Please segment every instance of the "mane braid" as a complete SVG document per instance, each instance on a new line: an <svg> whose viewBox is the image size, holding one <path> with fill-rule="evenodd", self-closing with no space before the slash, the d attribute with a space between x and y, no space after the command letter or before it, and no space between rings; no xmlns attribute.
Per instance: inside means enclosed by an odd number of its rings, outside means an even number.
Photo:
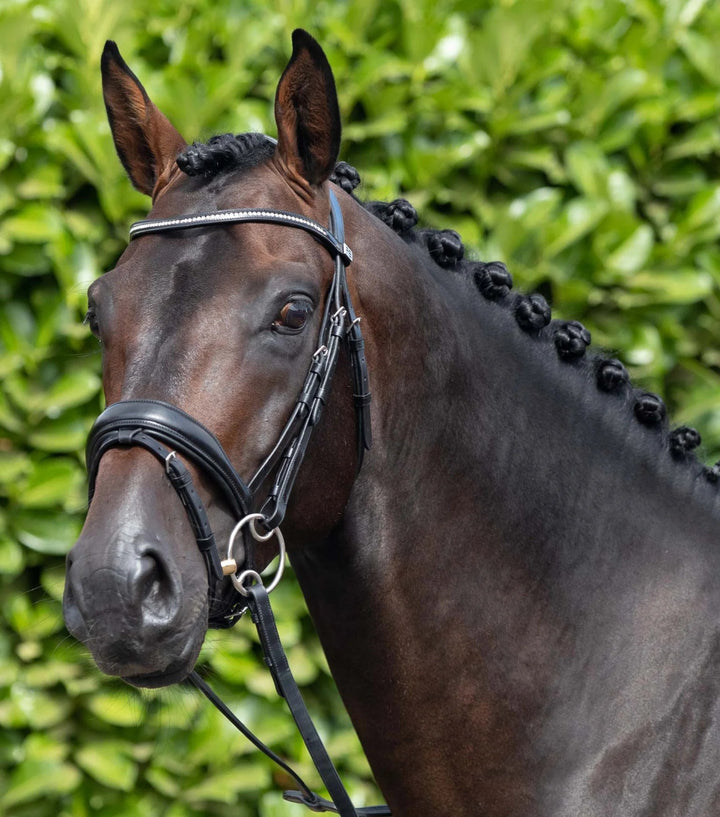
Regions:
<svg viewBox="0 0 720 817"><path fill-rule="evenodd" d="M587 329L577 321L551 320L551 309L544 297L537 293L510 296L514 280L505 265L497 261L486 262L467 259L461 236L453 230L417 229L418 215L412 205L403 198L387 203L376 201L364 202L354 194L361 181L357 169L344 162L338 162L330 179L373 215L397 233L406 243L424 245L433 262L443 268L470 279L479 293L487 300L509 311L519 329L529 336L554 348L559 359L592 379L599 391L609 397L621 398L621 405L629 405L636 420L647 429L661 435L663 446L675 462L690 465L711 484L720 486L720 461L711 467L701 466L694 453L702 441L697 431L685 425L669 431L666 406L659 396L632 388L627 370L619 360L592 355L588 360L586 354L591 338ZM275 141L260 133L214 135L207 143L192 143L177 158L178 167L189 176L203 176L209 180L221 173L252 168L271 158L275 150Z"/></svg>
<svg viewBox="0 0 720 817"><path fill-rule="evenodd" d="M207 143L195 142L184 150L176 159L177 165L187 176L203 176L210 179L225 171L247 169L257 166L273 155L275 148L273 141L263 134L257 133L236 134L224 134L212 137Z"/></svg>
<svg viewBox="0 0 720 817"><path fill-rule="evenodd" d="M498 261L484 262L465 258L464 246L458 233L452 230L416 229L418 216L411 204L402 198L389 203L374 201L364 202L354 194L361 181L356 169L341 161L330 179L348 193L363 207L392 229L406 242L424 244L432 260L441 267L470 278L478 291L484 298L508 310L513 316L517 325L524 333L554 347L558 358L592 380L600 393L620 400L619 405L629 405L636 420L649 431L660 435L662 446L674 461L689 466L709 483L720 486L720 461L710 468L702 465L695 455L702 438L695 429L683 425L670 431L666 406L658 395L633 388L626 367L617 359L585 355L592 339L589 332L579 321L551 320L551 309L545 298L538 293L510 296L513 284L512 277L504 264Z"/></svg>

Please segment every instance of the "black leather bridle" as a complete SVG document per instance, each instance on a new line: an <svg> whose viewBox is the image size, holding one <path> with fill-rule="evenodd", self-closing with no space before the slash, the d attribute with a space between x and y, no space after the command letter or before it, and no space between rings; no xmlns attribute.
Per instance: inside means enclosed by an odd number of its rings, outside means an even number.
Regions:
<svg viewBox="0 0 720 817"><path fill-rule="evenodd" d="M300 791L285 792L285 798L316 811L333 811L344 817L387 817L390 813L386 805L355 809L307 711L284 654L262 578L251 569L258 582L243 589L242 577L232 576L243 597L228 607L218 609L215 589L226 573L235 573L237 566L232 559L221 562L205 506L194 486L191 475L178 453L205 472L219 489L230 511L240 520L236 529L247 519L258 519L269 534L259 535L253 526L253 536L261 541L278 530L286 511L289 497L313 431L326 404L340 346L347 343L352 368L358 444L357 469L361 467L364 451L371 446L370 393L360 320L354 312L347 282L346 267L352 262L352 252L345 242L342 213L334 192L330 191L330 229L300 214L264 209L237 209L166 219L147 219L131 225L130 238L178 230L247 222L272 223L306 230L330 252L334 260L334 272L323 312L318 341L300 394L275 446L246 485L213 433L190 415L167 402L152 400L130 400L113 403L97 419L90 432L86 452L91 501L102 456L111 448L143 447L164 464L166 474L181 499L207 567L209 586L209 626L229 627L249 608L258 631L263 653L280 695L286 700L303 739L332 800L326 800L312 791L298 774L250 732L194 670L188 678L248 739L296 780ZM246 558L252 559L250 547L246 547Z"/></svg>
<svg viewBox="0 0 720 817"><path fill-rule="evenodd" d="M313 431L326 404L340 346L346 342L350 355L357 423L358 469L365 450L371 446L370 392L360 319L356 316L348 288L346 268L352 261L352 252L345 242L342 213L335 194L330 190L330 230L310 218L294 213L263 209L226 210L168 219L148 219L131 225L130 239L150 234L245 222L271 223L305 230L324 246L334 258L334 272L325 305L318 340L302 389L278 440L247 485L237 473L215 435L193 417L169 403L153 400L130 400L113 403L97 419L89 435L86 454L91 500L101 457L111 448L143 447L164 464L167 475L183 503L207 567L211 602L209 624L215 627L230 627L246 608L240 598L230 608L217 606L215 587L224 578L217 545L204 505L194 486L190 472L177 455L181 454L210 476L235 518L240 519L259 511L266 532L278 528L285 515L289 497Z"/></svg>

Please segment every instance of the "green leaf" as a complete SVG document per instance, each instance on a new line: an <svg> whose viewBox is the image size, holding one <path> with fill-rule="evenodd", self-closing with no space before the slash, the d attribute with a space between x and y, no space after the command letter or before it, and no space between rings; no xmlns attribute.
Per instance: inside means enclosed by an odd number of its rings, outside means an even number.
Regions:
<svg viewBox="0 0 720 817"><path fill-rule="evenodd" d="M110 690L99 691L91 696L87 704L88 709L98 718L105 723L115 726L128 727L138 726L143 720L145 716L145 706L137 694L128 689Z"/></svg>
<svg viewBox="0 0 720 817"><path fill-rule="evenodd" d="M117 740L95 740L80 748L75 754L75 760L78 766L103 785L123 791L131 791L135 784L139 770L133 758L133 745Z"/></svg>
<svg viewBox="0 0 720 817"><path fill-rule="evenodd" d="M5 219L0 226L0 234L13 242L24 243L44 243L50 241L57 237L61 229L61 223L59 214L56 210L48 208L41 204L31 203L21 208L18 213Z"/></svg>
<svg viewBox="0 0 720 817"><path fill-rule="evenodd" d="M266 788L270 781L270 771L264 763L246 760L235 768L207 776L203 781L186 789L181 795L181 800L190 804L217 803L232 804L241 793L258 791Z"/></svg>
<svg viewBox="0 0 720 817"><path fill-rule="evenodd" d="M679 233L692 233L709 224L716 224L720 218L720 186L713 186L703 190L694 196L687 211L687 215L678 226Z"/></svg>
<svg viewBox="0 0 720 817"><path fill-rule="evenodd" d="M66 458L53 458L35 463L28 477L20 482L14 497L27 509L50 508L67 503L68 495L77 494L81 485L85 482L84 473L77 461Z"/></svg>
<svg viewBox="0 0 720 817"><path fill-rule="evenodd" d="M24 680L28 686L34 689L43 689L54 686L59 683L64 683L78 677L82 672L82 668L77 664L66 663L61 661L49 660L29 666L24 673ZM63 696L63 700L66 706L70 705L69 701Z"/></svg>
<svg viewBox="0 0 720 817"><path fill-rule="evenodd" d="M715 152L720 146L720 135L710 122L702 122L695 126L687 135L673 143L667 150L667 158L675 160L688 157L701 157Z"/></svg>
<svg viewBox="0 0 720 817"><path fill-rule="evenodd" d="M151 721L164 729L185 730L191 730L196 724L198 711L203 708L205 701L194 688L180 686L173 688L172 698L155 700L150 717Z"/></svg>
<svg viewBox="0 0 720 817"><path fill-rule="evenodd" d="M654 235L652 230L647 224L641 224L634 230L630 236L607 257L606 262L607 266L616 271L627 274L632 273L642 268L647 261L652 251L654 243Z"/></svg>
<svg viewBox="0 0 720 817"><path fill-rule="evenodd" d="M520 222L522 230L534 230L546 225L548 221L554 218L561 201L561 193L553 188L539 188L526 196L511 202L508 212L509 218ZM519 231L518 225L512 227L514 234Z"/></svg>
<svg viewBox="0 0 720 817"><path fill-rule="evenodd" d="M51 693L46 690L33 689L25 685L22 680L13 684L9 698L0 702L0 723L6 728L29 728L35 730L48 730L61 724L66 720L71 710L70 702L64 693Z"/></svg>
<svg viewBox="0 0 720 817"><path fill-rule="evenodd" d="M34 168L33 173L17 186L16 191L19 196L26 199L48 199L61 197L66 191L62 181L62 173L59 165L46 165Z"/></svg>
<svg viewBox="0 0 720 817"><path fill-rule="evenodd" d="M181 783L169 773L161 768L151 767L144 774L145 779L159 792L169 799L177 799L182 789Z"/></svg>
<svg viewBox="0 0 720 817"><path fill-rule="evenodd" d="M544 256L548 259L552 258L590 232L606 214L608 206L605 202L593 199L575 198L568 204L557 221L548 228L549 241L544 248Z"/></svg>
<svg viewBox="0 0 720 817"><path fill-rule="evenodd" d="M303 645L296 645L288 650L288 659L294 676L297 682L301 686L309 685L318 677L318 667L311 659Z"/></svg>
<svg viewBox="0 0 720 817"><path fill-rule="evenodd" d="M573 144L568 148L565 157L568 172L578 191L585 196L596 199L604 198L607 191L607 180L609 172L609 165L606 157L595 142L581 141Z"/></svg>
<svg viewBox="0 0 720 817"><path fill-rule="evenodd" d="M59 453L79 450L83 447L91 425L88 418L75 413L67 412L56 419L41 421L38 425L31 429L28 435L28 441L33 448L48 452Z"/></svg>
<svg viewBox="0 0 720 817"><path fill-rule="evenodd" d="M55 600L43 599L34 602L27 593L12 593L4 601L2 606L7 621L17 633L26 639L40 639L63 628L63 622L60 606Z"/></svg>
<svg viewBox="0 0 720 817"><path fill-rule="evenodd" d="M720 82L720 58L715 41L701 33L690 29L685 29L677 33L676 38L688 59L710 84L717 86Z"/></svg>
<svg viewBox="0 0 720 817"><path fill-rule="evenodd" d="M264 795L261 799L260 804L259 817L297 817L297 810L294 805L284 800L281 793L277 792L271 792Z"/></svg>
<svg viewBox="0 0 720 817"><path fill-rule="evenodd" d="M0 337L6 350L23 352L34 345L37 328L36 319L28 305L17 301L12 301L3 305L4 320L0 328Z"/></svg>
<svg viewBox="0 0 720 817"><path fill-rule="evenodd" d="M24 428L23 422L11 405L6 396L0 390L0 428L18 435ZM0 377L7 374L7 371L3 372L3 362L7 362L9 356L0 356ZM18 369L22 362L22 360L19 355L15 358L19 366L12 366Z"/></svg>
<svg viewBox="0 0 720 817"><path fill-rule="evenodd" d="M79 535L82 524L80 520L69 515L54 513L42 510L32 511L21 510L14 515L11 521L11 528L20 543L34 551L47 554L65 555Z"/></svg>
<svg viewBox="0 0 720 817"><path fill-rule="evenodd" d="M17 575L22 572L24 565L24 561L22 548L15 542L0 535L0 574L11 575Z"/></svg>
<svg viewBox="0 0 720 817"><path fill-rule="evenodd" d="M52 419L59 417L65 409L81 405L100 393L101 379L93 367L78 367L69 370L48 386L36 381L30 382L20 375L8 377L5 382L5 387L9 396L14 403L29 414L40 413Z"/></svg>
<svg viewBox="0 0 720 817"><path fill-rule="evenodd" d="M76 767L68 763L55 763L29 760L19 764L17 768L11 775L5 792L0 798L0 804L7 809L26 803L38 800L45 801L50 797L69 794L80 784L81 776Z"/></svg>
<svg viewBox="0 0 720 817"><path fill-rule="evenodd" d="M49 565L43 569L41 579L41 584L45 592L56 601L62 602L65 579L65 566L63 562L59 564Z"/></svg>
<svg viewBox="0 0 720 817"><path fill-rule="evenodd" d="M14 484L32 470L32 462L27 454L16 451L0 451L0 492L5 493L2 489L2 486L10 486Z"/></svg>
<svg viewBox="0 0 720 817"><path fill-rule="evenodd" d="M236 654L227 650L217 650L213 648L210 658L214 670L217 671L222 678L230 682L244 678L251 674L257 667L257 658L249 651L246 655Z"/></svg>
<svg viewBox="0 0 720 817"><path fill-rule="evenodd" d="M13 247L8 237L0 227L0 272L7 272L17 276L34 277L40 277L50 268L51 264L48 254L46 245L18 244ZM7 241L7 250L2 249Z"/></svg>
<svg viewBox="0 0 720 817"><path fill-rule="evenodd" d="M47 392L42 402L45 414L49 417L56 417L67 408L82 404L99 393L101 385L100 377L92 368L77 368L61 377Z"/></svg>
<svg viewBox="0 0 720 817"><path fill-rule="evenodd" d="M669 303L693 303L704 298L712 291L713 285L712 277L707 273L689 269L680 269L670 272L650 271L638 272L633 276L631 292L618 294L618 303L624 308L633 308L641 305Z"/></svg>
<svg viewBox="0 0 720 817"><path fill-rule="evenodd" d="M650 76L647 71L637 68L626 68L612 74L602 86L600 93L591 109L590 118L598 128L603 124L621 107L632 100L636 99L641 93L647 89L650 83Z"/></svg>

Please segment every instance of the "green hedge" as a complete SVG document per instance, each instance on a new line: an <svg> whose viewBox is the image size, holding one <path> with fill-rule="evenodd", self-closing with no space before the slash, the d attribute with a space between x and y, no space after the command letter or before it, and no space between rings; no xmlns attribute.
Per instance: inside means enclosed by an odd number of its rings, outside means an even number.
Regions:
<svg viewBox="0 0 720 817"><path fill-rule="evenodd" d="M719 356L720 200L718 114L720 107L720 4L698 0L495 0L358 0L354 2L229 0L128 0L5 0L0 7L0 532L0 813L9 817L251 815L277 817L302 811L280 803L275 786L284 781L192 693L178 689L143 694L99 675L84 650L67 637L60 614L64 556L81 526L85 501L83 438L101 406L99 349L82 323L87 284L113 264L125 243L128 223L146 213L147 203L127 182L115 157L101 101L98 61L105 38L114 38L153 98L189 139L227 131L274 130L271 114L275 85L289 55L291 29L305 26L324 44L336 74L345 125L342 157L360 168L367 198L409 198L428 225L458 229L476 257L506 260L519 286L546 293L558 314L585 321L598 344L619 352L642 385L667 397L677 422L695 423L704 435L706 459L720 456ZM202 654L220 692L278 749L315 779L259 661L251 630L244 621L233 632L212 635ZM297 589L291 581L278 590L280 625L294 666L358 802L377 797L332 685Z"/></svg>

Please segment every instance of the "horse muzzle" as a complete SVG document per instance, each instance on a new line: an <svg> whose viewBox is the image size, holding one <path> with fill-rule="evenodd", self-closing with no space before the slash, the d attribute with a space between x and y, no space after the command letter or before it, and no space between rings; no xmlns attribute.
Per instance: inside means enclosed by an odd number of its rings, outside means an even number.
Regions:
<svg viewBox="0 0 720 817"><path fill-rule="evenodd" d="M208 605L207 584L197 557L188 546L188 526L183 517L172 512L177 499L161 484L154 487L147 480L154 478L156 466L142 457L130 456L125 461L135 472L132 478L120 483L126 491L126 501L110 503L119 483L104 480L82 533L68 557L63 609L67 628L72 635L87 646L99 668L107 674L121 677L137 685L150 686L173 683L190 674L207 629ZM142 493L152 498L151 510L144 512L137 500ZM113 511L104 513L112 503Z"/></svg>

